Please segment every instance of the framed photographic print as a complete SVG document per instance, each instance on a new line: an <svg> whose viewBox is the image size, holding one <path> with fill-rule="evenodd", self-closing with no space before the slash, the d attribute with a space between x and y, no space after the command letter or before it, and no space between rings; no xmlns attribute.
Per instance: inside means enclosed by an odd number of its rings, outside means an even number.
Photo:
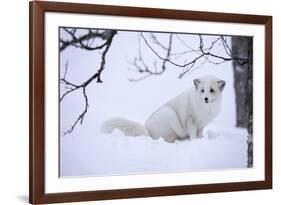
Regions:
<svg viewBox="0 0 281 205"><path fill-rule="evenodd" d="M267 16L176 10L67 3L32 1L30 5L30 203L48 203L190 194L262 189L272 188L272 16Z"/></svg>

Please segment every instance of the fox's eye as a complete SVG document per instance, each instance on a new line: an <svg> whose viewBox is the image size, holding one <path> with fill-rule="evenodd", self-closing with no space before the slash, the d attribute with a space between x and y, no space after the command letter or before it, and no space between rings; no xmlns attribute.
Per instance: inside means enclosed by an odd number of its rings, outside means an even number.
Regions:
<svg viewBox="0 0 281 205"><path fill-rule="evenodd" d="M215 92L214 89L210 89L210 93L214 93Z"/></svg>
<svg viewBox="0 0 281 205"><path fill-rule="evenodd" d="M204 93L204 89L202 89L201 92Z"/></svg>

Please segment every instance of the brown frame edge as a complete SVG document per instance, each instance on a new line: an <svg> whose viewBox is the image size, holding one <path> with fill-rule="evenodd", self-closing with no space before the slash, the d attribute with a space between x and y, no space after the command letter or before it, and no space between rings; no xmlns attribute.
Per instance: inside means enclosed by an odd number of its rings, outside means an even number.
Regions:
<svg viewBox="0 0 281 205"><path fill-rule="evenodd" d="M71 3L34 1L29 3L29 79L29 90L30 94L29 99L29 189L29 203L36 204L99 200L129 198L161 196L190 194L222 192L249 190L268 189L272 189L272 16L268 16L237 14L208 12L146 8L111 6ZM154 18L209 21L218 22L241 23L260 24L265 26L265 111L265 181L242 182L198 185L172 186L130 189L109 190L63 193L46 194L44 190L44 100L45 96L44 89L44 12L48 11L53 12L59 12L112 15L119 16L147 17Z"/></svg>

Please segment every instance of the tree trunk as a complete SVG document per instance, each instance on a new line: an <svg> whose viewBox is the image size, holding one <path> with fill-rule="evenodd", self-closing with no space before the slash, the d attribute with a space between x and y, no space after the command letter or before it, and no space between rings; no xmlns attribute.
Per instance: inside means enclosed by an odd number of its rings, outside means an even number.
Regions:
<svg viewBox="0 0 281 205"><path fill-rule="evenodd" d="M238 37L234 36L236 37L232 37L232 53L234 57L248 58L249 62L242 65L238 61L233 61L234 77L234 85L236 97L236 127L242 127L247 128L248 132L248 138L247 142L248 148L248 156L247 167L253 167L253 60L252 62L253 56L253 39L250 37Z"/></svg>

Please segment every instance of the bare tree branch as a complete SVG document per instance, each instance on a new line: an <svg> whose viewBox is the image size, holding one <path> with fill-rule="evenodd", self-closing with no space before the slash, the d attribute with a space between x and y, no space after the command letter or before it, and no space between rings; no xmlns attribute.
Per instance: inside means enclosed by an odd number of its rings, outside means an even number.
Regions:
<svg viewBox="0 0 281 205"><path fill-rule="evenodd" d="M142 56L140 38L139 40L139 44L138 57L135 57L133 63L131 63L134 67L135 65L136 70L141 73L145 73L147 74L137 79L129 79L129 81L139 81L144 79L150 76L155 75L161 75L166 69L166 63L169 61L171 53L172 48L173 34L170 34L169 37L168 47L166 47L160 43L161 42L156 41L158 45L159 45L167 51L166 56L162 58L161 56L162 61L163 59L160 71L157 67L157 63L155 60L153 66L154 67L154 71L151 70L149 66L145 63ZM144 38L143 34L141 32L139 37ZM152 36L154 36L153 33ZM157 39L154 37L153 37L153 38Z"/></svg>
<svg viewBox="0 0 281 205"><path fill-rule="evenodd" d="M141 38L145 44L156 57L162 61L161 71L156 72L152 72L147 64L143 64L143 67L137 65L137 61L144 62L144 58L140 57L135 60L133 64L138 72L142 73L146 73L146 75L138 79L132 80L130 81L138 81L146 78L150 75L158 75L163 73L166 69L166 64L168 63L177 68L182 68L183 70L179 77L180 79L187 73L194 69L199 68L208 62L216 65L224 63L228 61L236 61L242 65L249 62L247 58L238 57L232 55L232 52L224 36L220 36L210 43L209 47L205 47L203 38L201 34L199 34L199 49L194 49L186 43L176 34L177 39L185 46L188 50L182 52L172 53L172 44L173 34L170 34L169 39L169 45L167 46L163 45L157 38L154 34L150 35L154 44L158 46L158 50L155 49L141 31L140 33ZM220 40L224 50L226 54L225 56L216 54L211 51ZM183 63L176 62L176 59L182 56L186 58L188 53L192 53L197 55L187 62ZM166 52L166 56L160 55L159 49ZM177 57L173 59L170 58L174 55Z"/></svg>
<svg viewBox="0 0 281 205"><path fill-rule="evenodd" d="M80 120L80 124L82 125L84 118L88 110L89 105L88 100L88 98L86 92L86 87L82 87L83 94L85 102L85 106L84 109L81 114L80 114L76 120L67 131L64 132L64 135L72 133L72 132Z"/></svg>
<svg viewBox="0 0 281 205"><path fill-rule="evenodd" d="M233 56L232 50L229 46L224 36L221 36L221 40L225 51L229 56Z"/></svg>
<svg viewBox="0 0 281 205"><path fill-rule="evenodd" d="M88 29L88 33L80 36L77 35L77 29L74 29L70 30L67 28L63 28L64 31L69 34L69 35L71 39L69 40L60 39L60 43L61 43L60 47L60 51L66 50L65 49L69 46L74 46L74 47L83 49L91 51L97 50L101 49L107 45L107 40L110 39L112 34L112 30L108 30L102 31L97 30L93 31L92 29ZM92 45L96 38L100 38L102 40L106 40L103 44L92 47L91 45ZM91 44L90 42L91 39Z"/></svg>
<svg viewBox="0 0 281 205"><path fill-rule="evenodd" d="M99 68L95 72L95 73L82 83L78 84L73 83L67 80L68 67L69 63L68 64L68 60L65 65L65 71L62 78L60 80L61 84L65 86L66 90L67 91L60 96L60 101L61 103L64 99L66 97L75 91L81 90L84 97L85 105L84 109L83 109L74 122L67 131L64 132L64 135L69 134L74 130L78 123L82 124L85 116L88 110L89 105L88 98L86 90L87 86L95 80L96 80L96 83L101 83L103 82L101 78L102 73L105 68L106 60L106 56L112 43L113 38L118 33L114 30L108 30L101 32L97 30L93 31L94 30L89 29L87 34L77 37L77 29L68 29L64 28L65 31L71 36L71 40L65 41L61 39L61 43L60 51L62 51L69 46L79 47L79 48L91 51L97 50L101 51L101 62ZM99 38L105 41L105 42L98 46L92 47L90 46L96 38Z"/></svg>
<svg viewBox="0 0 281 205"><path fill-rule="evenodd" d="M156 45L160 46L161 48L167 51L168 49L169 51L169 48L165 46L161 43L160 44L160 40L159 42L157 38L153 33L150 33L150 35Z"/></svg>

